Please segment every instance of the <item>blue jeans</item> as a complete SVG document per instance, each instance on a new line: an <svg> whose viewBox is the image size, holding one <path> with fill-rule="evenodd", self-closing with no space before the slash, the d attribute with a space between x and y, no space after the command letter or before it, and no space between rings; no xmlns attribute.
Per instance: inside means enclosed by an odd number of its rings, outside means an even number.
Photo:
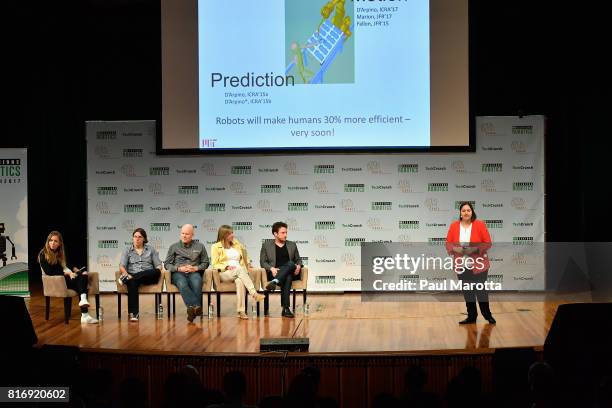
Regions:
<svg viewBox="0 0 612 408"><path fill-rule="evenodd" d="M185 303L186 306L201 306L201 301L203 281L201 273L197 272L186 273L182 272L173 272L171 276L172 283L177 286Z"/></svg>

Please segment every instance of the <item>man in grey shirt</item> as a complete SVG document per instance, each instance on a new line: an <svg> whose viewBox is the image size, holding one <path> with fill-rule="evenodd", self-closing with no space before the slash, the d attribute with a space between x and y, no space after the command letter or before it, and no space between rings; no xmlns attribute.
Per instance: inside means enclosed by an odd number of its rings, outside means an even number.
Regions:
<svg viewBox="0 0 612 408"><path fill-rule="evenodd" d="M201 298L203 281L202 276L209 264L209 259L205 248L203 244L199 242L193 241L194 229L189 223L182 226L180 234L180 241L171 245L164 263L165 267L171 274L172 283L177 286L187 307L187 318L191 323L196 316L202 316L202 309Z"/></svg>

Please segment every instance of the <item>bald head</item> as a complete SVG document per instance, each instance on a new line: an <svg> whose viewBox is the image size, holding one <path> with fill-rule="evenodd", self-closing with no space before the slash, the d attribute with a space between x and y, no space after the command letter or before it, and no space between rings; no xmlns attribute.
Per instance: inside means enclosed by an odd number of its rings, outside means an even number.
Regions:
<svg viewBox="0 0 612 408"><path fill-rule="evenodd" d="M194 229L193 225L189 224L184 224L181 228L180 234L180 238L182 242L186 245L190 244L193 238L194 233Z"/></svg>

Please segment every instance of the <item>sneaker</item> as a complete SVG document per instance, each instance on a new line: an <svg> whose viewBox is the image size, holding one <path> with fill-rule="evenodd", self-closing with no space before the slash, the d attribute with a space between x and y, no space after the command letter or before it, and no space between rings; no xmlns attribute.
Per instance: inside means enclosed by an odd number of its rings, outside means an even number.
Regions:
<svg viewBox="0 0 612 408"><path fill-rule="evenodd" d="M99 322L99 321L88 314L86 315L82 315L81 318L81 323L94 324L98 324Z"/></svg>
<svg viewBox="0 0 612 408"><path fill-rule="evenodd" d="M294 318L294 314L292 312L290 308L283 308L282 313L282 317L293 318Z"/></svg>
<svg viewBox="0 0 612 408"><path fill-rule="evenodd" d="M248 320L249 319L248 315L244 312L238 312L238 318L245 320Z"/></svg>
<svg viewBox="0 0 612 408"><path fill-rule="evenodd" d="M85 306L89 307L90 305L87 299L82 299L79 301L79 305L80 307Z"/></svg>
<svg viewBox="0 0 612 408"><path fill-rule="evenodd" d="M129 313L129 320L132 322L138 322L139 320L139 314L137 313Z"/></svg>
<svg viewBox="0 0 612 408"><path fill-rule="evenodd" d="M266 285L265 289L268 291L274 291L276 289L276 285L277 286L275 281L271 281Z"/></svg>

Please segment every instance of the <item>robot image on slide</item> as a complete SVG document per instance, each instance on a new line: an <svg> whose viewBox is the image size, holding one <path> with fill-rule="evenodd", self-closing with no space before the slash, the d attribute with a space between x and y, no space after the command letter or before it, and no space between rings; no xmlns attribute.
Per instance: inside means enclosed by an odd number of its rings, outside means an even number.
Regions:
<svg viewBox="0 0 612 408"><path fill-rule="evenodd" d="M11 260L15 260L17 259L15 250L15 246L13 242L8 235L6 236L4 235L5 231L5 224L0 222L0 259L2 262L2 267L6 266L7 259L6 254L7 244L7 240L11 244L12 248L11 255Z"/></svg>
<svg viewBox="0 0 612 408"><path fill-rule="evenodd" d="M305 84L322 84L324 75L343 48L343 44L351 37L351 18L345 12L345 0L331 0L324 5L320 11L322 19L311 36L306 41L303 45L296 41L292 42L290 48L293 59L286 68L285 74L289 75L293 70L297 71L297 77ZM317 61L312 64L309 64L311 58Z"/></svg>

